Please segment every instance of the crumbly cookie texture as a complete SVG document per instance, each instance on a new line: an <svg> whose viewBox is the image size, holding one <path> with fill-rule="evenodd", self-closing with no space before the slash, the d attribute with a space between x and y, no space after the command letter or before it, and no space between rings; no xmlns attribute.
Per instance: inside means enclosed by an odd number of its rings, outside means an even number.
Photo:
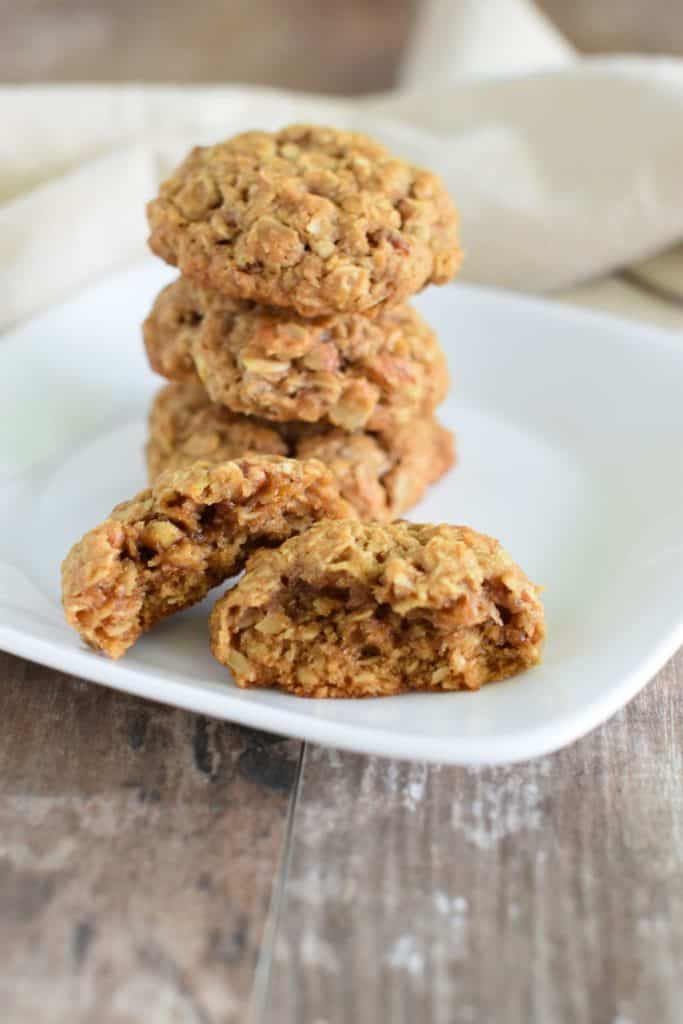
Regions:
<svg viewBox="0 0 683 1024"><path fill-rule="evenodd" d="M115 659L124 654L140 635L162 619L201 600L210 589L241 570L249 553L260 545L276 545L319 519L352 516L352 508L343 500L329 471L317 461L305 462L270 456L256 456L212 465L198 461L186 469L162 474L150 488L116 507L108 519L85 535L70 551L62 566L62 596L66 619L89 645Z"/></svg>
<svg viewBox="0 0 683 1024"><path fill-rule="evenodd" d="M445 690L476 689L485 683L509 677L539 662L545 633L544 616L537 589L495 540L465 527L422 525L400 522L389 524L329 521L316 524L275 551L259 551L251 557L241 581L215 604L210 620L211 648L218 661L230 668L239 687L276 687L305 697L359 697L395 694L410 690Z"/></svg>
<svg viewBox="0 0 683 1024"><path fill-rule="evenodd" d="M343 312L369 312L381 305L401 302L430 282L442 284L453 278L461 261L457 212L439 177L394 157L386 148L362 134L318 126L294 125L275 133L251 131L216 145L195 148L162 186L159 195L147 205L151 250L197 283L230 296L293 309L307 317Z"/></svg>
<svg viewBox="0 0 683 1024"><path fill-rule="evenodd" d="M288 443L278 432L277 427L260 420L235 413L224 407L211 403L202 386L196 383L172 383L162 388L154 398L149 415L149 434L146 449L148 473L151 484L163 471L183 469L197 461L220 462L255 454L287 456L291 454Z"/></svg>
<svg viewBox="0 0 683 1024"><path fill-rule="evenodd" d="M416 420L384 435L360 431L351 434L327 424L271 423L234 413L222 406L211 403L201 386L191 383L169 384L157 394L150 412L147 463L151 481L163 470L182 468L199 459L218 461L237 458L250 453L270 453L305 459L316 458L330 469L344 498L350 502L362 518L387 521L396 518L420 499L428 485L440 478L455 462L454 436L433 417Z"/></svg>
<svg viewBox="0 0 683 1024"><path fill-rule="evenodd" d="M152 368L172 380L191 380L196 373L212 400L235 411L279 421L300 420L314 422L324 419L348 431L360 429L389 430L420 415L430 415L447 393L449 381L446 359L434 333L412 307L405 304L382 310L374 320L355 313L308 320L270 308L223 298L199 288L182 277L161 292L142 330Z"/></svg>

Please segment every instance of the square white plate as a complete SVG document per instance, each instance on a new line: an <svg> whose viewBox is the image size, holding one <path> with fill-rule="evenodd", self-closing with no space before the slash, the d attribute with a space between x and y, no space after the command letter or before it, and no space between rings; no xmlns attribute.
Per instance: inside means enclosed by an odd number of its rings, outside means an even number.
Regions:
<svg viewBox="0 0 683 1024"><path fill-rule="evenodd" d="M415 301L439 333L451 361L455 385L441 416L459 435L460 464L411 514L415 520L465 523L498 537L533 579L544 584L549 634L543 665L511 681L486 687L477 693L419 694L363 701L308 701L275 692L239 690L209 652L206 633L207 602L157 627L116 664L88 651L63 621L59 599L59 564L70 545L121 501L145 485L142 451L149 398L161 384L145 365L139 326L154 297L172 272L151 260L101 282L0 340L0 647L108 686L264 729L364 752L453 763L490 763L523 759L558 748L603 721L637 692L683 641L683 342L675 335L508 294L458 285L429 291Z"/></svg>

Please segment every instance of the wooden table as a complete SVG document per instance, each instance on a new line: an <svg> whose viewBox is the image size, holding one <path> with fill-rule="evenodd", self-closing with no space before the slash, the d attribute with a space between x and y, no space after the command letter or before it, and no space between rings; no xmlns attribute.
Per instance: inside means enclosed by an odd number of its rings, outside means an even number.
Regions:
<svg viewBox="0 0 683 1024"><path fill-rule="evenodd" d="M0 1006L6 1023L213 1024L251 1020L252 1024L470 1024L680 1024L683 993L683 730L683 653L649 687L607 725L567 750L522 766L476 769L429 767L347 754L289 741L118 694L3 655L0 730Z"/></svg>
<svg viewBox="0 0 683 1024"><path fill-rule="evenodd" d="M678 1024L683 1018L683 735L683 651L645 691L607 725L568 749L526 765L491 769L440 768L362 757L305 745L124 696L0 654L0 1021L10 1024L233 1024L533 1024ZM314 4L311 0L264 0L206 5L62 2L1 0L0 75L7 80L75 78L242 79L304 87L359 91L388 85L415 11L411 0ZM547 1L546 8L564 18L575 39L594 39L626 9L644 49L657 35L683 51L683 22L678 5L662 4L656 18L645 3L573 6ZM301 62L291 41L305 32L310 59ZM228 14L242 34L219 31Z"/></svg>

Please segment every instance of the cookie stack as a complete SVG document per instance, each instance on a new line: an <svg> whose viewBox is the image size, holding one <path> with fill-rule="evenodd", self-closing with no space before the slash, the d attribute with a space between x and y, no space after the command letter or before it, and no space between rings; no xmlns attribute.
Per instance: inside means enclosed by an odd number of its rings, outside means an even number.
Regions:
<svg viewBox="0 0 683 1024"><path fill-rule="evenodd" d="M276 133L248 132L215 146L194 149L148 206L151 250L181 271L181 276L160 293L143 329L151 367L171 382L157 394L151 412L147 453L150 478L167 468L180 468L198 459L218 461L257 452L318 459L331 469L343 495L365 519L392 520L409 508L454 463L454 439L433 415L449 386L446 359L433 332L405 299L429 283L446 283L460 266L456 210L437 176L407 164L364 135L319 127L293 126Z"/></svg>

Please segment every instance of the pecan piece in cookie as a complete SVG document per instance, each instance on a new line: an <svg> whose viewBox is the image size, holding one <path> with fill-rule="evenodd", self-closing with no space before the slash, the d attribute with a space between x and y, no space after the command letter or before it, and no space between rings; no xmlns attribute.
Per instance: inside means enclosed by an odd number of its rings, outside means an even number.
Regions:
<svg viewBox="0 0 683 1024"><path fill-rule="evenodd" d="M390 695L412 690L445 690L476 689L488 682L504 679L538 663L545 634L544 614L537 589L494 539L464 527L421 525L399 522L391 524L328 521L316 524L275 551L260 551L253 555L240 582L217 602L210 616L211 648L218 661L230 668L239 687L277 687L303 697L352 697Z"/></svg>
<svg viewBox="0 0 683 1024"><path fill-rule="evenodd" d="M182 277L161 292L143 328L150 363L156 371L173 380L186 380L198 375L212 400L234 411L278 421L301 420L311 422L325 420L344 429L389 430L420 415L430 415L447 393L449 381L446 359L433 331L411 306L405 304L382 310L374 319L352 314L308 320L275 309L226 299L196 287Z"/></svg>
<svg viewBox="0 0 683 1024"><path fill-rule="evenodd" d="M454 438L450 432L432 417L412 421L387 434L364 431L349 433L328 424L272 423L234 413L223 406L211 403L201 386L190 383L169 384L157 394L150 413L147 461L151 481L163 470L181 468L198 459L220 461L258 452L278 454L304 459L314 458L325 464L333 474L343 497L351 503L362 518L388 520L400 515L419 501L428 485L439 479L455 462Z"/></svg>
<svg viewBox="0 0 683 1024"><path fill-rule="evenodd" d="M343 312L369 312L381 305L401 302L430 282L441 284L451 279L460 265L457 212L439 177L396 158L383 146L362 134L318 126L294 125L275 133L251 131L212 146L195 148L160 188L159 196L148 204L151 249L200 285L239 298L292 309L307 317Z"/></svg>
<svg viewBox="0 0 683 1024"><path fill-rule="evenodd" d="M113 658L119 658L142 634L160 620L201 600L214 587L241 570L249 553L260 545L276 545L320 519L353 515L328 470L315 460L304 462L273 456L256 456L211 465L200 461L180 471L163 473L148 490L117 506L106 521L85 535L71 550L62 564L62 593L66 619L89 645Z"/></svg>

